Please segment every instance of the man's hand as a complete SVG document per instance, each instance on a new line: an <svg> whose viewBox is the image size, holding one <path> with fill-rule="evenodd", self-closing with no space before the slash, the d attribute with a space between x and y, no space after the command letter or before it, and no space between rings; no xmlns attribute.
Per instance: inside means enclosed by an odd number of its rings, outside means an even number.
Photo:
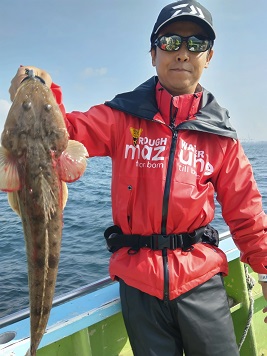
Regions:
<svg viewBox="0 0 267 356"><path fill-rule="evenodd" d="M267 282L258 282L261 284L262 288L263 295L267 302ZM264 313L267 313L267 305L263 310ZM267 315L264 319L264 322L267 323Z"/></svg>
<svg viewBox="0 0 267 356"><path fill-rule="evenodd" d="M45 71L39 68L31 66L20 66L14 78L12 79L10 88L9 89L10 97L11 101L13 101L18 88L20 85L22 80L26 77L27 77L26 70L26 69L33 70L34 74L35 75L40 77L45 81L46 85L50 88L52 81L51 76Z"/></svg>

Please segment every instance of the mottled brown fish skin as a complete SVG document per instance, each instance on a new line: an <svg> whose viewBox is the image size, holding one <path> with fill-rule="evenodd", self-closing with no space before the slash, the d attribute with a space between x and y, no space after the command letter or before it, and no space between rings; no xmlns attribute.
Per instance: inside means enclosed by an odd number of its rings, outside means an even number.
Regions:
<svg viewBox="0 0 267 356"><path fill-rule="evenodd" d="M18 169L21 186L17 196L20 213L23 225L27 254L30 303L31 345L30 352L32 356L36 355L37 348L45 331L52 305L56 281L60 253L62 230L62 186L57 169L58 159L68 143L68 136L63 117L50 90L36 78L29 78L21 84L8 115L2 136L2 144L18 161Z"/></svg>

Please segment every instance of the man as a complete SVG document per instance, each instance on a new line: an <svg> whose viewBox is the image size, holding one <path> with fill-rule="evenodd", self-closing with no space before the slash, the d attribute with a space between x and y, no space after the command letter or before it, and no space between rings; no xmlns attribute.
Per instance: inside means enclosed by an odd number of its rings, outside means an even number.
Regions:
<svg viewBox="0 0 267 356"><path fill-rule="evenodd" d="M109 155L112 159L112 206L114 225L104 232L111 253L110 270L111 277L119 280L123 315L134 354L139 356L150 355L169 356L178 355L233 356L238 354L229 307L221 276L227 273L227 263L225 255L218 247L217 232L209 224L214 216L214 191L222 207L223 217L229 226L235 242L241 252L242 261L250 264L253 269L260 274L260 280L267 280L267 218L262 209L261 197L256 185L250 165L237 138L235 130L230 125L227 111L220 107L213 96L199 84L200 77L212 58L215 35L210 12L194 0L183 0L168 5L161 11L151 34L151 55L157 74L132 92L117 95L112 101L93 107L85 113L75 112L66 115L66 124L71 138L81 141L87 148L90 156ZM43 78L53 91L64 114L60 88L53 83L49 74L35 67L26 67L34 69L35 74ZM25 67L21 67L12 82L10 92L12 100L21 81L25 76ZM264 295L267 300L267 283L261 281Z"/></svg>

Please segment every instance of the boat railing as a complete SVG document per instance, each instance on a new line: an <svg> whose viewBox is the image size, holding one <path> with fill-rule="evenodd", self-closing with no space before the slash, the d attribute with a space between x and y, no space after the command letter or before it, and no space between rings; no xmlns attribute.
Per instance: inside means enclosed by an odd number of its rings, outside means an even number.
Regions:
<svg viewBox="0 0 267 356"><path fill-rule="evenodd" d="M109 284L114 283L109 276L104 278L73 290L64 294L58 296L54 298L53 303L53 307L57 306L64 303L86 294L94 291L108 285ZM29 317L30 315L30 311L28 307L19 311L6 316L0 319L0 328L4 327L13 323L20 321ZM227 232L220 233L220 243L231 236L230 231L225 231Z"/></svg>
<svg viewBox="0 0 267 356"><path fill-rule="evenodd" d="M97 290L112 283L114 283L113 282L110 277L106 277L104 278L99 280L83 286L66 293L58 296L54 298L53 303L53 307L57 306L71 300ZM27 318L30 316L30 312L29 308L26 308L19 311L6 316L2 318L0 318L0 328L4 327Z"/></svg>

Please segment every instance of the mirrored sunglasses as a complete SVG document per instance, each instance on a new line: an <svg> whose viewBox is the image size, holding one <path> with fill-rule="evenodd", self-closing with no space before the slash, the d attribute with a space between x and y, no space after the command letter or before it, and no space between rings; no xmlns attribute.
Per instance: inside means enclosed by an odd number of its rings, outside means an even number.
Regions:
<svg viewBox="0 0 267 356"><path fill-rule="evenodd" d="M213 41L199 35L194 35L186 37L181 36L176 34L167 34L161 36L157 38L154 44L162 50L167 51L178 51L180 48L183 42L186 42L187 48L190 52L204 52L211 48L212 47L212 43Z"/></svg>

